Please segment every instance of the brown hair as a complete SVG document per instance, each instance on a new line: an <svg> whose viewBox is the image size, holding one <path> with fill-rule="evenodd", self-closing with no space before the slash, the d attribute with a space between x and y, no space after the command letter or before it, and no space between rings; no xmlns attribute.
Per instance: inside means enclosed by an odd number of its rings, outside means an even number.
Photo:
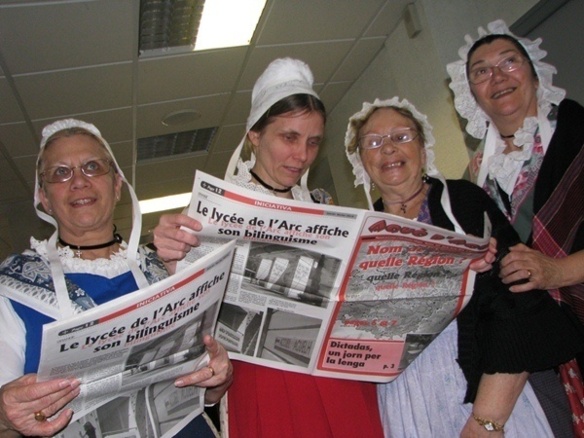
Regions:
<svg viewBox="0 0 584 438"><path fill-rule="evenodd" d="M267 126L274 121L275 117L290 113L302 114L315 112L321 115L325 124L327 119L325 107L321 100L314 96L309 94L293 94L281 99L272 105L258 120L250 129L249 131L260 132ZM247 152L251 151L253 145L246 135L244 146Z"/></svg>

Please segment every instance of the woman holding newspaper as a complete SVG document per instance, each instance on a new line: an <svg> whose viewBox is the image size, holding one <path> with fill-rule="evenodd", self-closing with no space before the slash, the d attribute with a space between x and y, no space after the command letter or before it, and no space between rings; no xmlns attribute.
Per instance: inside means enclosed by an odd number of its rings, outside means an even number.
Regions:
<svg viewBox="0 0 584 438"><path fill-rule="evenodd" d="M80 393L80 382L74 378L60 379L37 383L35 373L38 368L43 325L55 320L66 318L146 286L167 276L165 267L153 252L138 245L141 221L137 199L116 161L108 144L94 125L73 119L56 121L44 128L38 157L34 205L39 217L55 226L57 230L49 240L39 241L31 237L32 249L8 258L0 268L0 354L2 360L0 370L0 436L51 436L60 431L67 436L78 436L82 425L69 423L73 413L66 405ZM210 359L207 367L178 379L174 384L179 388L192 385L206 387L206 402L217 403L231 382L231 364L223 347L208 335L204 340ZM115 231L113 213L116 203L120 199L123 182L128 185L135 213L131 238L127 244ZM214 436L214 432L200 415L179 433L185 436Z"/></svg>
<svg viewBox="0 0 584 438"><path fill-rule="evenodd" d="M537 288L547 289L563 308L569 308L584 324L584 307L582 301L584 282L584 169L584 108L576 102L565 98L567 92L551 84L556 68L542 61L547 53L540 48L541 38L533 41L513 35L501 19L488 24L487 30L480 27L477 40L466 35L466 44L458 51L462 58L446 66L452 80L450 86L455 94L455 106L460 116L468 120L465 131L481 141L469 166L471 178L489 194L512 223L523 242L511 248L509 255L502 259L501 275L505 284L513 284L512 292L523 292ZM584 390L582 380L582 359L564 364L558 369L532 375L529 380L540 400L550 399L542 404L556 436L584 436Z"/></svg>
<svg viewBox="0 0 584 438"><path fill-rule="evenodd" d="M499 265L495 263L492 270L477 276L473 296L463 311L395 381L378 386L381 414L386 434L390 436L504 436L546 436L551 436L549 425L539 416L540 408L531 391L522 391L529 372L549 368L574 357L584 346L579 339L579 325L562 312L546 292L537 290L524 294L512 294L498 277ZM519 239L512 227L491 199L477 185L461 180L445 180L434 166L433 138L427 118L406 100L396 98L364 104L362 110L350 118L345 140L347 155L356 177L355 185L363 184L370 208L441 227L463 234L482 235L485 212L490 219L499 254L505 254ZM370 192L373 182L382 197L373 204Z"/></svg>
<svg viewBox="0 0 584 438"><path fill-rule="evenodd" d="M247 123L247 131L228 167L226 179L248 189L277 196L308 202L330 203L330 196L321 190L309 191L306 186L307 170L316 157L323 135L326 116L324 107L312 87L314 77L308 66L300 61L287 58L273 61L256 82L252 94L252 107ZM363 436L372 438L383 436L377 408L375 386L369 383L318 377L234 361L235 379L227 398L229 438L276 437L282 438L305 437L333 438ZM154 242L161 257L172 269L177 260L184 258L190 247L198 244L196 236L178 228L182 226L197 231L201 224L185 215L165 215L154 231ZM240 156L244 143L252 150L249 161L241 161Z"/></svg>

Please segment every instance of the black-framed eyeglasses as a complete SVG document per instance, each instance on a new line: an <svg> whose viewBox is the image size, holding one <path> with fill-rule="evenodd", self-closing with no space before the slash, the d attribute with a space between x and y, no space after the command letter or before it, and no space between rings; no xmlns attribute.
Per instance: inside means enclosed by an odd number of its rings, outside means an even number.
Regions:
<svg viewBox="0 0 584 438"><path fill-rule="evenodd" d="M416 139L419 133L413 128L398 128L385 135L371 134L364 135L359 138L359 147L368 150L380 148L383 144L386 138L390 140L394 144L402 144L409 143Z"/></svg>
<svg viewBox="0 0 584 438"><path fill-rule="evenodd" d="M55 166L47 168L40 174L41 180L48 183L62 183L68 181L73 177L75 169L80 169L83 174L88 177L94 177L108 174L113 164L111 160L105 159L95 159L86 162L78 166L71 167L64 165Z"/></svg>
<svg viewBox="0 0 584 438"><path fill-rule="evenodd" d="M511 72L517 70L525 63L525 59L517 53L500 60L496 65L482 65L474 68L469 71L469 81L473 84L477 85L487 81L493 76L494 70L496 68L503 72Z"/></svg>

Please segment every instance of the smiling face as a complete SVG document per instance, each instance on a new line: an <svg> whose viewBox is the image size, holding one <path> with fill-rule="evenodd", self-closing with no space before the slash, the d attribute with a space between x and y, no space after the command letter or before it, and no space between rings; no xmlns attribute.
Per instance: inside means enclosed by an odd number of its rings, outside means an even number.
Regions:
<svg viewBox="0 0 584 438"><path fill-rule="evenodd" d="M508 135L512 134L522 125L525 118L537 115L537 94L538 82L527 59L516 71L504 72L497 68L493 68L493 75L486 81L479 84L470 84L471 90L476 99L478 104L493 121L501 134ZM491 42L478 47L469 60L469 70L481 67L495 66L505 59L512 55L522 56L512 42L504 39L496 39Z"/></svg>
<svg viewBox="0 0 584 438"><path fill-rule="evenodd" d="M120 176L111 168L109 172L100 176L88 177L83 174L78 166L97 159L109 159L106 149L95 139L87 135L82 134L60 137L48 144L42 156L41 172L51 167L63 165L71 168L75 167L73 176L70 180L60 183L52 183L44 182L38 194L44 209L55 218L59 226L59 234L63 240L80 245L96 242L100 243L111 239L113 227L113 213L116 202L121 193L122 181Z"/></svg>
<svg viewBox="0 0 584 438"><path fill-rule="evenodd" d="M402 197L408 197L420 187L422 174L426 159L425 150L421 141L421 137L417 136L413 141L401 144L394 144L387 138L380 148L367 150L359 148L360 157L366 172L377 186L383 195L387 195L388 198ZM406 128L416 129L414 122L407 117L390 108L380 108L374 111L358 132L358 137L370 134L387 135L397 129Z"/></svg>
<svg viewBox="0 0 584 438"><path fill-rule="evenodd" d="M288 113L274 117L272 121L260 131L250 131L248 135L249 139L253 145L256 161L253 170L263 181L274 188L281 189L296 185L302 176L308 169L316 157L324 134L324 120L321 114L315 111L303 111Z"/></svg>

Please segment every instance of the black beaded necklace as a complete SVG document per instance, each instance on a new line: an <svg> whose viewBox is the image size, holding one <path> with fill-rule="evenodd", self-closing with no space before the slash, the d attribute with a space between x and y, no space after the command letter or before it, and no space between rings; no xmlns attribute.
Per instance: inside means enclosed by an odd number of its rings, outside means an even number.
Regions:
<svg viewBox="0 0 584 438"><path fill-rule="evenodd" d="M283 189L278 189L271 186L265 182L252 170L250 170L250 173L255 180L261 185L265 188L274 192L279 193L286 193L290 191L292 187L293 186L287 187Z"/></svg>
<svg viewBox="0 0 584 438"><path fill-rule="evenodd" d="M74 250L77 257L81 258L82 251L87 250L92 250L105 248L113 245L117 243L121 243L123 239L117 232L116 234L116 228L114 227L113 239L105 243L93 245L74 245L64 241L64 240L59 237L58 239L58 243L63 246L69 246L73 250Z"/></svg>
<svg viewBox="0 0 584 438"><path fill-rule="evenodd" d="M504 135L500 134L500 137L503 139L510 139L515 137L515 135L514 134L510 135Z"/></svg>

